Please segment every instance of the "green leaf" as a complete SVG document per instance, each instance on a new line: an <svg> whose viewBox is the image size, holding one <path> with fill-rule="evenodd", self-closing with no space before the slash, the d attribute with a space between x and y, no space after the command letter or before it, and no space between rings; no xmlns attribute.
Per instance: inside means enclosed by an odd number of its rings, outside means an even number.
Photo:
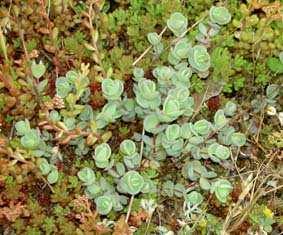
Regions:
<svg viewBox="0 0 283 235"><path fill-rule="evenodd" d="M104 196L100 196L95 199L96 209L98 213L102 215L106 215L111 211L113 206L113 201L112 203L113 199L109 196L105 195Z"/></svg>
<svg viewBox="0 0 283 235"><path fill-rule="evenodd" d="M185 196L185 201L188 202L193 205L198 205L202 203L203 201L203 196L199 193L195 191L193 191L191 192Z"/></svg>
<svg viewBox="0 0 283 235"><path fill-rule="evenodd" d="M22 136L29 132L31 130L30 127L29 121L26 119L23 121L19 121L15 124L15 128L17 132L18 135Z"/></svg>
<svg viewBox="0 0 283 235"><path fill-rule="evenodd" d="M279 58L271 57L267 60L267 65L269 69L273 72L278 74L282 74L283 72L283 64L280 60Z"/></svg>
<svg viewBox="0 0 283 235"><path fill-rule="evenodd" d="M239 147L243 146L246 142L246 136L244 134L237 132L235 133L233 133L230 138L231 138L231 142L233 146L234 145L238 147Z"/></svg>
<svg viewBox="0 0 283 235"><path fill-rule="evenodd" d="M51 170L52 168L51 166L46 159L44 159L44 158L40 160L39 167L40 170L43 175L47 175Z"/></svg>
<svg viewBox="0 0 283 235"><path fill-rule="evenodd" d="M49 174L48 173L47 179L50 184L53 184L57 182L59 177L59 173L57 169L58 168L54 168L54 170L53 168Z"/></svg>
<svg viewBox="0 0 283 235"><path fill-rule="evenodd" d="M32 75L36 78L38 79L43 76L46 71L46 68L44 64L40 61L39 64L36 64L35 60L34 62L33 60L31 67Z"/></svg>
<svg viewBox="0 0 283 235"><path fill-rule="evenodd" d="M79 179L85 183L86 185L90 185L94 183L95 181L95 176L94 172L91 168L87 167L86 167L82 169L77 173Z"/></svg>
<svg viewBox="0 0 283 235"><path fill-rule="evenodd" d="M215 113L214 118L214 123L216 128L219 129L223 128L228 122L228 121L225 116L224 111L221 109L220 109Z"/></svg>
<svg viewBox="0 0 283 235"><path fill-rule="evenodd" d="M211 193L215 193L216 198L221 202L225 204L228 198L228 194L229 195L233 188L231 184L228 180L220 179L217 180L217 181L213 183L211 189Z"/></svg>

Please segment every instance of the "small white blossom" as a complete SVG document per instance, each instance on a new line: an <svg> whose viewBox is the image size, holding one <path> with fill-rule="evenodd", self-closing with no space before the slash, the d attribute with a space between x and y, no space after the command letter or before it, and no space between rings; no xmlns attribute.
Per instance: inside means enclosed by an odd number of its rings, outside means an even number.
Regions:
<svg viewBox="0 0 283 235"><path fill-rule="evenodd" d="M275 107L271 106L268 106L266 112L269 116L273 116L276 115L277 112Z"/></svg>

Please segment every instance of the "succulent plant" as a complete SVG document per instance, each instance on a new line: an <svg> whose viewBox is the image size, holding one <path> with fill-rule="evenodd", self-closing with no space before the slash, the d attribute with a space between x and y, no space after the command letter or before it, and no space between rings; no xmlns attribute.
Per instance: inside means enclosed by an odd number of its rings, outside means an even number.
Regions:
<svg viewBox="0 0 283 235"><path fill-rule="evenodd" d="M118 190L124 193L129 193L127 194L135 195L141 192L141 191L144 186L144 180L142 176L136 171L129 171L121 178L118 186L119 186Z"/></svg>
<svg viewBox="0 0 283 235"><path fill-rule="evenodd" d="M120 109L118 104L114 102L110 102L112 103L107 103L102 109L100 113L96 116L96 120L97 128L100 129L104 128L106 126L110 123L117 121L115 120L122 116L122 112Z"/></svg>
<svg viewBox="0 0 283 235"><path fill-rule="evenodd" d="M239 147L243 146L246 142L246 136L244 134L237 132L232 134L231 135L231 144L236 146Z"/></svg>
<svg viewBox="0 0 283 235"><path fill-rule="evenodd" d="M159 93L156 89L156 85L153 81L145 79L144 80L140 80L137 85L134 85L134 91L136 96L136 100L139 105L144 108L149 109L157 109L161 102L161 98Z"/></svg>
<svg viewBox="0 0 283 235"><path fill-rule="evenodd" d="M120 144L120 151L122 154L124 158L125 159L123 159L126 166L130 169L134 169L140 166L141 161L141 157L139 153L136 152L136 147L135 143L131 140L127 139Z"/></svg>
<svg viewBox="0 0 283 235"><path fill-rule="evenodd" d="M223 179L219 179L213 183L211 187L210 192L215 194L215 195L220 202L225 203L227 202L228 196L232 190L233 188L231 184L228 180Z"/></svg>
<svg viewBox="0 0 283 235"><path fill-rule="evenodd" d="M174 33L174 35L178 37L185 33L187 29L188 24L188 20L187 19L183 14L179 12L174 12L176 13L172 13L170 17L167 21L167 25L170 30Z"/></svg>
<svg viewBox="0 0 283 235"><path fill-rule="evenodd" d="M194 123L193 127L194 129L199 135L206 136L212 131L212 124L208 121L204 119L203 119L201 120L200 120Z"/></svg>
<svg viewBox="0 0 283 235"><path fill-rule="evenodd" d="M185 196L185 200L188 204L189 203L192 205L197 205L201 204L203 200L203 196L198 192L197 191L193 191L189 193Z"/></svg>
<svg viewBox="0 0 283 235"><path fill-rule="evenodd" d="M120 98L123 92L123 85L122 81L118 80L115 80L107 78L102 80L102 88L103 96L109 101L121 100L120 99Z"/></svg>
<svg viewBox="0 0 283 235"><path fill-rule="evenodd" d="M206 47L205 47L202 45L197 45L189 49L189 55L188 60L191 66L196 70L200 72L206 72L209 68L211 64L210 61L210 56L207 51Z"/></svg>
<svg viewBox="0 0 283 235"><path fill-rule="evenodd" d="M160 38L156 32L151 32L153 33L148 33L147 38L151 45L153 46L157 46L160 42Z"/></svg>
<svg viewBox="0 0 283 235"><path fill-rule="evenodd" d="M112 210L113 204L113 200L110 196L106 195L102 195L104 196L100 196L95 199L96 209L98 213L102 215L106 215Z"/></svg>
<svg viewBox="0 0 283 235"><path fill-rule="evenodd" d="M177 157L181 154L183 147L184 144L183 139L179 138L181 137L181 131L180 126L176 124L171 124L173 125L168 125L165 131L165 134L162 135L162 145L164 148L167 154L167 155Z"/></svg>
<svg viewBox="0 0 283 235"><path fill-rule="evenodd" d="M123 140L123 142L121 142L120 146L120 150L123 155L134 155L132 154L136 153L136 146L134 142L132 140L126 139L127 140Z"/></svg>
<svg viewBox="0 0 283 235"><path fill-rule="evenodd" d="M225 115L230 117L234 116L236 111L237 111L237 106L234 102L230 101L229 101L225 104L224 111Z"/></svg>
<svg viewBox="0 0 283 235"><path fill-rule="evenodd" d="M79 179L86 185L92 185L95 181L95 176L94 171L90 168L86 167L82 169L77 173Z"/></svg>
<svg viewBox="0 0 283 235"><path fill-rule="evenodd" d="M174 47L172 53L173 51L173 53L179 60L188 58L191 47L191 43L189 42L187 38L183 38L177 42Z"/></svg>
<svg viewBox="0 0 283 235"><path fill-rule="evenodd" d="M64 98L71 92L72 88L71 84L67 80L65 77L58 77L56 80L56 84L55 82L56 88L56 95L62 98Z"/></svg>
<svg viewBox="0 0 283 235"><path fill-rule="evenodd" d="M46 71L46 67L45 66L42 62L41 60L38 64L34 61L32 61L31 67L31 71L33 76L38 79L42 77Z"/></svg>
<svg viewBox="0 0 283 235"><path fill-rule="evenodd" d="M212 143L208 148L208 153L211 159L212 160L216 162L220 162L221 160L225 160L229 158L231 154L229 148L225 146L221 145L217 143Z"/></svg>
<svg viewBox="0 0 283 235"><path fill-rule="evenodd" d="M223 110L221 109L220 109L215 113L214 118L214 124L215 126L218 130L224 127L228 122L228 121Z"/></svg>
<svg viewBox="0 0 283 235"><path fill-rule="evenodd" d="M157 134L161 130L159 125L160 123L160 121L157 115L155 114L151 114L147 115L144 119L143 123L144 129L148 132L155 134Z"/></svg>
<svg viewBox="0 0 283 235"><path fill-rule="evenodd" d="M143 69L138 67L134 67L133 72L133 76L134 74L133 80L137 82L141 80L141 79L145 79L144 76L144 71Z"/></svg>
<svg viewBox="0 0 283 235"><path fill-rule="evenodd" d="M53 184L57 182L59 178L59 173L56 167L54 166L53 166L50 172L47 177L48 182L51 184Z"/></svg>
<svg viewBox="0 0 283 235"><path fill-rule="evenodd" d="M209 14L211 22L221 25L223 25L228 24L231 20L231 15L228 10L228 9L224 7L220 7L212 6L210 9Z"/></svg>
<svg viewBox="0 0 283 235"><path fill-rule="evenodd" d="M186 193L186 187L183 185L179 183L175 184L172 181L168 180L170 181L165 181L162 185L162 190L161 192L163 196L171 197L175 196L181 198L179 197L183 197Z"/></svg>
<svg viewBox="0 0 283 235"><path fill-rule="evenodd" d="M38 165L40 170L42 174L43 175L47 175L47 181L51 184L53 184L57 182L59 178L59 173L57 169L54 165L48 163L48 162L45 158L41 158L39 161L39 165Z"/></svg>
<svg viewBox="0 0 283 235"><path fill-rule="evenodd" d="M103 143L97 146L96 146L95 150L94 159L97 167L100 168L106 168L108 167L110 163L109 161L111 154L111 150L110 146L106 143Z"/></svg>
<svg viewBox="0 0 283 235"><path fill-rule="evenodd" d="M166 87L171 84L171 79L174 73L174 71L171 67L165 66L157 66L152 72L153 75L156 79L157 77L158 85Z"/></svg>
<svg viewBox="0 0 283 235"><path fill-rule="evenodd" d="M43 159L40 159L39 166L39 168L41 172L43 175L47 175L51 170L52 167L51 166L45 158L41 158Z"/></svg>
<svg viewBox="0 0 283 235"><path fill-rule="evenodd" d="M184 113L184 110L181 109L181 105L179 101L175 98L171 96L167 96L164 102L162 112L159 118L162 122L171 122L175 120Z"/></svg>

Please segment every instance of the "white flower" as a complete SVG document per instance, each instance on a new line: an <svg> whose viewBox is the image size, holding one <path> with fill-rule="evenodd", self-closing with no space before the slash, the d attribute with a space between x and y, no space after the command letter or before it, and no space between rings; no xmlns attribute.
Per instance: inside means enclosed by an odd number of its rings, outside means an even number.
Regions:
<svg viewBox="0 0 283 235"><path fill-rule="evenodd" d="M283 112L279 112L278 116L279 122L280 120L280 125L283 126Z"/></svg>
<svg viewBox="0 0 283 235"><path fill-rule="evenodd" d="M275 107L271 106L268 106L266 112L269 116L273 116L276 115L277 112Z"/></svg>

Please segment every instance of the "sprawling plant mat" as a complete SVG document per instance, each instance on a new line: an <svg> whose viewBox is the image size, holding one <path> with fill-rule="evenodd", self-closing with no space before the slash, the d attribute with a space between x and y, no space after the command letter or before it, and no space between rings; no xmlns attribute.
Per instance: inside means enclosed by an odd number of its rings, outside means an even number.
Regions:
<svg viewBox="0 0 283 235"><path fill-rule="evenodd" d="M54 235L98 235L102 234L127 235L165 235L214 234L218 235L259 234L270 234L275 235L283 233L283 101L282 97L283 65L283 0L231 0L227 1L195 0L1 0L0 8L0 233L7 235Z"/></svg>

